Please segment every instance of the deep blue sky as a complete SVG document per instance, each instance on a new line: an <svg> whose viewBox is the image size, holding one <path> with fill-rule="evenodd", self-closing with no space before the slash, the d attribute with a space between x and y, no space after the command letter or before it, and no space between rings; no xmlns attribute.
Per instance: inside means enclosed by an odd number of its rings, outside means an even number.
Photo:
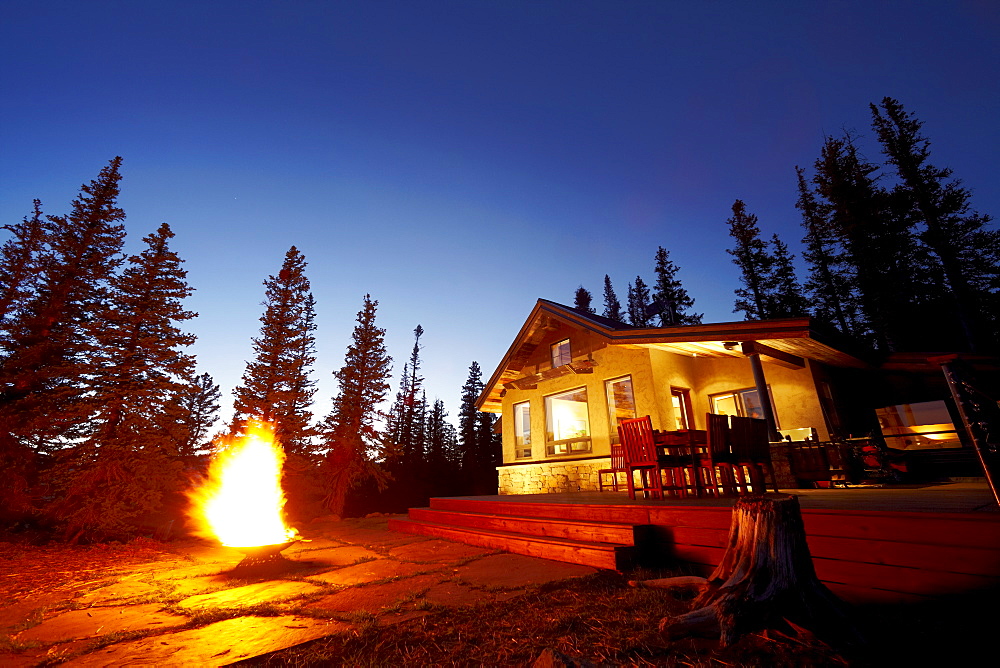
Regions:
<svg viewBox="0 0 1000 668"><path fill-rule="evenodd" d="M362 297L367 291L380 301L379 319L395 362L394 389L418 322L425 328L423 358L429 398L441 397L454 418L469 364L477 359L489 377L538 296L570 304L578 284L590 289L600 310L603 275L610 274L621 300L637 273L649 283L656 246L666 246L705 321L730 321L737 274L730 261L725 222L734 199L743 198L766 234L777 232L797 250L801 234L795 200L795 165L812 166L825 134L855 129L872 160L880 160L869 126L868 103L893 95L924 121L936 164L951 166L973 191L975 208L1000 214L998 131L1000 112L1000 5L994 2L625 2L460 1L254 2L60 2L5 0L0 7L0 221L19 221L37 196L48 213L64 213L79 187L115 155L124 156L122 204L128 215L129 251L162 221L170 223L196 293L190 300L199 366L223 385L225 414L257 331L265 276L276 273L289 245L305 253L319 310L318 411L325 411Z"/></svg>

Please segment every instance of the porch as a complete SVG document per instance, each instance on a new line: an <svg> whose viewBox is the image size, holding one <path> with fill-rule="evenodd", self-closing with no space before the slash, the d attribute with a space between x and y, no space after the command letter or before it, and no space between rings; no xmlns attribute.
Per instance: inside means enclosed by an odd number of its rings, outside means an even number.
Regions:
<svg viewBox="0 0 1000 668"><path fill-rule="evenodd" d="M976 482L794 490L800 501L808 542L818 575L837 595L856 603L912 602L1000 586L1000 513L986 483ZM658 566L681 563L705 575L720 561L729 531L733 498L630 500L626 492L602 492L434 498L428 508L411 508L408 518L391 519L389 528L556 560L618 570L637 566Z"/></svg>

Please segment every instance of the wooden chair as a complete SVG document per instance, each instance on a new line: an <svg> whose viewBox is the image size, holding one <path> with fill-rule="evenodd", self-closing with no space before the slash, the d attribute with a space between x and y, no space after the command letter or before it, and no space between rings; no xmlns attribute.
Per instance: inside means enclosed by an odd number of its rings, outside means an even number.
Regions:
<svg viewBox="0 0 1000 668"><path fill-rule="evenodd" d="M683 471L678 470L673 466L674 462L659 455L649 415L643 417L620 421L618 429L623 448L629 495L634 500L636 491L641 491L646 498L662 498L664 489L674 491L682 497L685 493L685 487L683 479ZM661 471L665 468L670 478L668 485L664 486ZM639 472L639 486L635 484L635 472Z"/></svg>
<svg viewBox="0 0 1000 668"><path fill-rule="evenodd" d="M778 492L772 461L766 420L747 417L731 416L730 421L730 430L735 469L741 477L745 468L749 478L750 487L754 493L767 493L767 478L769 478L774 492ZM744 491L749 491L746 478L742 478Z"/></svg>
<svg viewBox="0 0 1000 668"><path fill-rule="evenodd" d="M730 444L729 416L719 415L706 413L707 441L705 451L698 456L698 464L697 473L704 481L706 490L712 495L736 495L738 491L736 486L737 480L734 459Z"/></svg>
<svg viewBox="0 0 1000 668"><path fill-rule="evenodd" d="M602 469L598 471L599 483L599 491L603 491L605 486L610 487L617 493L619 485L619 478L618 474L622 472L628 473L626 466L623 444L611 444L611 467L606 469ZM606 485L603 477L609 473L612 477L612 482Z"/></svg>

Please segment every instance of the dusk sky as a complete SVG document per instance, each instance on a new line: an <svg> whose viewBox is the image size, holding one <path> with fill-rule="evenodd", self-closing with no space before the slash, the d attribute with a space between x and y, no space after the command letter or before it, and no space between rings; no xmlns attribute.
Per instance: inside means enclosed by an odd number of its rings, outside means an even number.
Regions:
<svg viewBox="0 0 1000 668"><path fill-rule="evenodd" d="M656 246L666 247L705 322L740 320L731 310L739 276L730 259L726 223L734 199L743 199L767 236L776 231L796 252L801 248L794 166L812 167L825 135L854 128L869 159L882 162L870 129L869 103L892 95L923 121L935 165L953 167L981 212L999 215L1000 2L937 2L494 1L200 2L3 0L0 11L0 220L12 224L28 214L36 196L47 214L66 213L76 192L116 155L124 157L121 204L127 213L128 251L165 220L196 292L186 305L201 314L186 327L197 336L198 371L211 373L222 388L225 417L260 323L264 278L276 272L292 244L304 253L318 308L317 413L325 413L364 293L379 300L378 320L394 360L393 393L418 323L424 327L423 371L429 398L441 397L454 420L469 364L478 359L488 379L539 296L570 305L577 285L588 287L600 312L604 274L610 275L621 302L637 273L651 283Z"/></svg>

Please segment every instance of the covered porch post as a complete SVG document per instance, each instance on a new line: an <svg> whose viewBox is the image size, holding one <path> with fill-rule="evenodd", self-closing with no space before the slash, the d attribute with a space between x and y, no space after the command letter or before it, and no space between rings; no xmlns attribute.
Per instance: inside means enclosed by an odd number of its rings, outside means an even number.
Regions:
<svg viewBox="0 0 1000 668"><path fill-rule="evenodd" d="M788 366L804 367L804 361L800 358L753 341L749 341L741 343L741 352L749 359L754 379L755 386L767 426L770 441L774 442L781 441L782 437L778 431L774 410L767 387L767 383L761 359L762 354L777 360Z"/></svg>

